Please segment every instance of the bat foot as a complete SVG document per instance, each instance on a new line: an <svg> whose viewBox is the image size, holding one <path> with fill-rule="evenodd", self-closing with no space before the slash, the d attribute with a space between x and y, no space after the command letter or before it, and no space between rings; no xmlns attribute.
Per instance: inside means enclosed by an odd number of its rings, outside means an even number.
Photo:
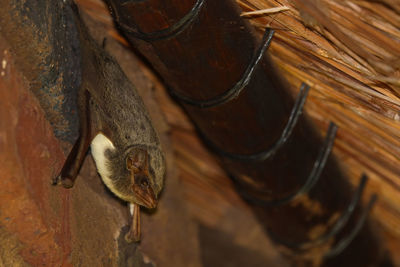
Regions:
<svg viewBox="0 0 400 267"><path fill-rule="evenodd" d="M61 184L64 188L72 188L74 184L74 181L68 177L62 177L61 173L60 175L57 176L51 179L51 185L56 186Z"/></svg>
<svg viewBox="0 0 400 267"><path fill-rule="evenodd" d="M135 233L134 232L136 231L132 231L130 230L127 234L126 232L125 238L124 236L126 242L129 243L135 243L139 242L141 238L140 239L140 235L138 235Z"/></svg>
<svg viewBox="0 0 400 267"><path fill-rule="evenodd" d="M140 216L140 208L138 204L133 203L129 203L130 211L132 215L132 224L131 224L129 232L125 235L125 238L126 242L130 243L135 242L139 242L141 238Z"/></svg>

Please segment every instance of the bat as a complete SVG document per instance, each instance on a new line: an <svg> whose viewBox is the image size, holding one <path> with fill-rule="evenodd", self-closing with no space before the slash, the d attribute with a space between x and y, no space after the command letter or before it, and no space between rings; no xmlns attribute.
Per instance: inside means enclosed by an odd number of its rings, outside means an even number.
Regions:
<svg viewBox="0 0 400 267"><path fill-rule="evenodd" d="M147 111L136 89L128 79L116 61L100 46L92 39L85 25L80 17L77 6L71 2L74 13L74 19L79 35L82 64L82 81L78 91L79 131L79 136L67 158L59 175L53 180L53 184L60 184L67 189L73 186L86 155L89 146L99 174L106 186L118 197L130 204L133 218L130 230L126 236L126 241L140 241L140 206L152 209L157 206L157 197L163 187L165 172L165 158L163 154L158 136L153 126Z"/></svg>

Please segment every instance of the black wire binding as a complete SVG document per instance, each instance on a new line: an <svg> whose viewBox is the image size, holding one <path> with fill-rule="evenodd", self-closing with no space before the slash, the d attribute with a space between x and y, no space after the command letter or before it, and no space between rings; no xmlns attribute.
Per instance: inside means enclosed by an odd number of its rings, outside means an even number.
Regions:
<svg viewBox="0 0 400 267"><path fill-rule="evenodd" d="M361 179L360 183L347 209L343 212L341 216L336 222L329 232L323 234L315 239L314 240L300 243L295 243L288 241L283 240L275 235L270 230L269 234L273 240L292 249L300 251L304 251L322 244L328 241L340 232L348 222L350 218L354 212L357 205L360 201L362 195L368 179L366 175L363 175ZM351 241L356 235L360 229L363 225L365 221L369 211L372 205L375 201L377 197L373 197L370 202L367 209L364 212L362 217L359 221L356 226L348 237L342 240L333 250L338 252L332 252L332 256L329 251L326 257L332 257L340 253ZM375 200L371 203L371 202L372 200Z"/></svg>
<svg viewBox="0 0 400 267"><path fill-rule="evenodd" d="M348 236L339 241L335 247L334 247L327 253L324 256L326 259L334 257L338 255L346 249L358 234L361 230L364 225L371 210L373 206L377 200L377 196L375 193L370 199L366 208L365 208L361 217L354 228L353 229L349 234Z"/></svg>
<svg viewBox="0 0 400 267"><path fill-rule="evenodd" d="M258 198L251 196L245 191L240 188L242 187L237 187L237 189L243 198L249 202L255 205L262 206L277 206L286 204L292 201L298 197L309 192L319 179L323 170L325 166L332 149L336 135L337 130L337 126L331 122L326 136L322 147L314 164L310 174L306 181L300 189L288 195L281 198L269 200ZM244 182L236 178L232 178L237 182L242 183Z"/></svg>
<svg viewBox="0 0 400 267"><path fill-rule="evenodd" d="M290 136L302 112L309 90L309 85L302 83L300 90L293 107L287 123L279 139L269 149L253 154L237 154L225 151L220 148L208 139L204 134L200 133L205 143L215 152L221 156L235 160L246 161L263 161L267 159L273 155L286 143Z"/></svg>
<svg viewBox="0 0 400 267"><path fill-rule="evenodd" d="M247 86L251 79L256 67L257 67L265 52L269 46L272 40L274 34L274 30L270 29L266 29L259 48L253 56L247 68L243 74L241 79L232 87L228 90L221 94L213 98L206 100L198 100L182 94L178 92L170 90L170 93L179 100L183 103L194 106L200 108L210 108L218 106L226 103L230 101L239 96L242 90Z"/></svg>
<svg viewBox="0 0 400 267"><path fill-rule="evenodd" d="M191 25L198 16L200 11L204 4L206 0L197 0L195 4L191 10L182 18L177 22L166 29L145 33L131 27L121 22L117 13L115 15L117 23L121 28L129 33L133 37L145 41L150 42L155 41L172 38L178 35L186 29L190 25ZM115 13L117 9L114 8ZM127 4L126 2L122 5Z"/></svg>
<svg viewBox="0 0 400 267"><path fill-rule="evenodd" d="M241 79L231 88L220 95L208 100L197 100L175 91L171 90L171 94L183 103L201 108L212 108L226 103L239 96L241 92L248 84L251 79L255 69L272 41L274 30L270 29L266 29L260 47L253 56L249 65L245 71ZM241 189L240 192L244 199L256 205L263 206L275 206L287 204L300 196L309 192L319 179L332 149L337 130L337 126L331 122L322 148L319 153L311 172L304 185L297 191L280 199L268 200L257 198L248 194ZM203 135L204 141L217 153L221 156L235 160L250 161L263 161L275 154L286 142L290 136L302 112L309 90L309 86L303 82L288 121L280 137L272 147L268 150L253 154L236 154L224 151L218 147ZM311 241L296 244L281 239L270 232L271 237L276 241L290 248L298 250L306 250L322 244L326 242L339 233L348 222L357 205L360 200L367 181L367 176L363 175L356 192L346 210L337 221L330 231ZM117 13L116 15L118 25L134 37L149 42L171 38L176 36L186 29L197 18L200 11L206 0L197 0L191 11L175 24L165 29L148 33L144 33L139 30L136 30L119 21ZM338 242L337 245L324 255L325 258L335 257L348 247L348 246L360 231L365 223L369 213L377 199L377 195L373 195L370 200L360 219L349 235ZM232 177L236 183L242 183L244 182L234 177Z"/></svg>

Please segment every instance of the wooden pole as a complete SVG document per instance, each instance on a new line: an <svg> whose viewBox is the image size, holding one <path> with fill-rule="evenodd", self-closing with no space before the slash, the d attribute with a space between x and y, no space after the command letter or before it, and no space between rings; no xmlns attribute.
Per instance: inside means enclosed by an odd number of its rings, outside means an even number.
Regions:
<svg viewBox="0 0 400 267"><path fill-rule="evenodd" d="M258 64L254 64L263 45L267 46L268 34L264 42L256 40L249 25L240 17L238 8L234 2L227 0L214 1L198 0L169 0L135 1L107 0L117 24L130 42L145 56L180 101L208 145L217 152L225 169L233 177L239 191L249 202L272 239L283 246L283 250L295 264L326 266L380 266L386 263L391 266L385 251L377 236L373 231L369 220L364 221L375 197L364 207L359 203L367 179L361 178L359 188L352 189L333 156L329 154L336 130L334 125L330 126L325 139L320 137L311 122L301 115L301 108L307 94L307 86L302 86L297 100L293 100L287 85L274 68L266 52Z"/></svg>

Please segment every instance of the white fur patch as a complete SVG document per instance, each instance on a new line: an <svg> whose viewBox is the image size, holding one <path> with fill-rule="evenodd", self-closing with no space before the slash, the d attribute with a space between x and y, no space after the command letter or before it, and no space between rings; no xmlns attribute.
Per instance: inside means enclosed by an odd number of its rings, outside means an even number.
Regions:
<svg viewBox="0 0 400 267"><path fill-rule="evenodd" d="M91 146L91 152L93 157L96 164L97 169L102 179L108 188L115 193L114 188L112 181L109 177L111 176L111 172L108 166L110 163L108 159L106 158L105 153L108 149L112 151L116 149L111 141L111 140L101 133L98 133L92 141Z"/></svg>

